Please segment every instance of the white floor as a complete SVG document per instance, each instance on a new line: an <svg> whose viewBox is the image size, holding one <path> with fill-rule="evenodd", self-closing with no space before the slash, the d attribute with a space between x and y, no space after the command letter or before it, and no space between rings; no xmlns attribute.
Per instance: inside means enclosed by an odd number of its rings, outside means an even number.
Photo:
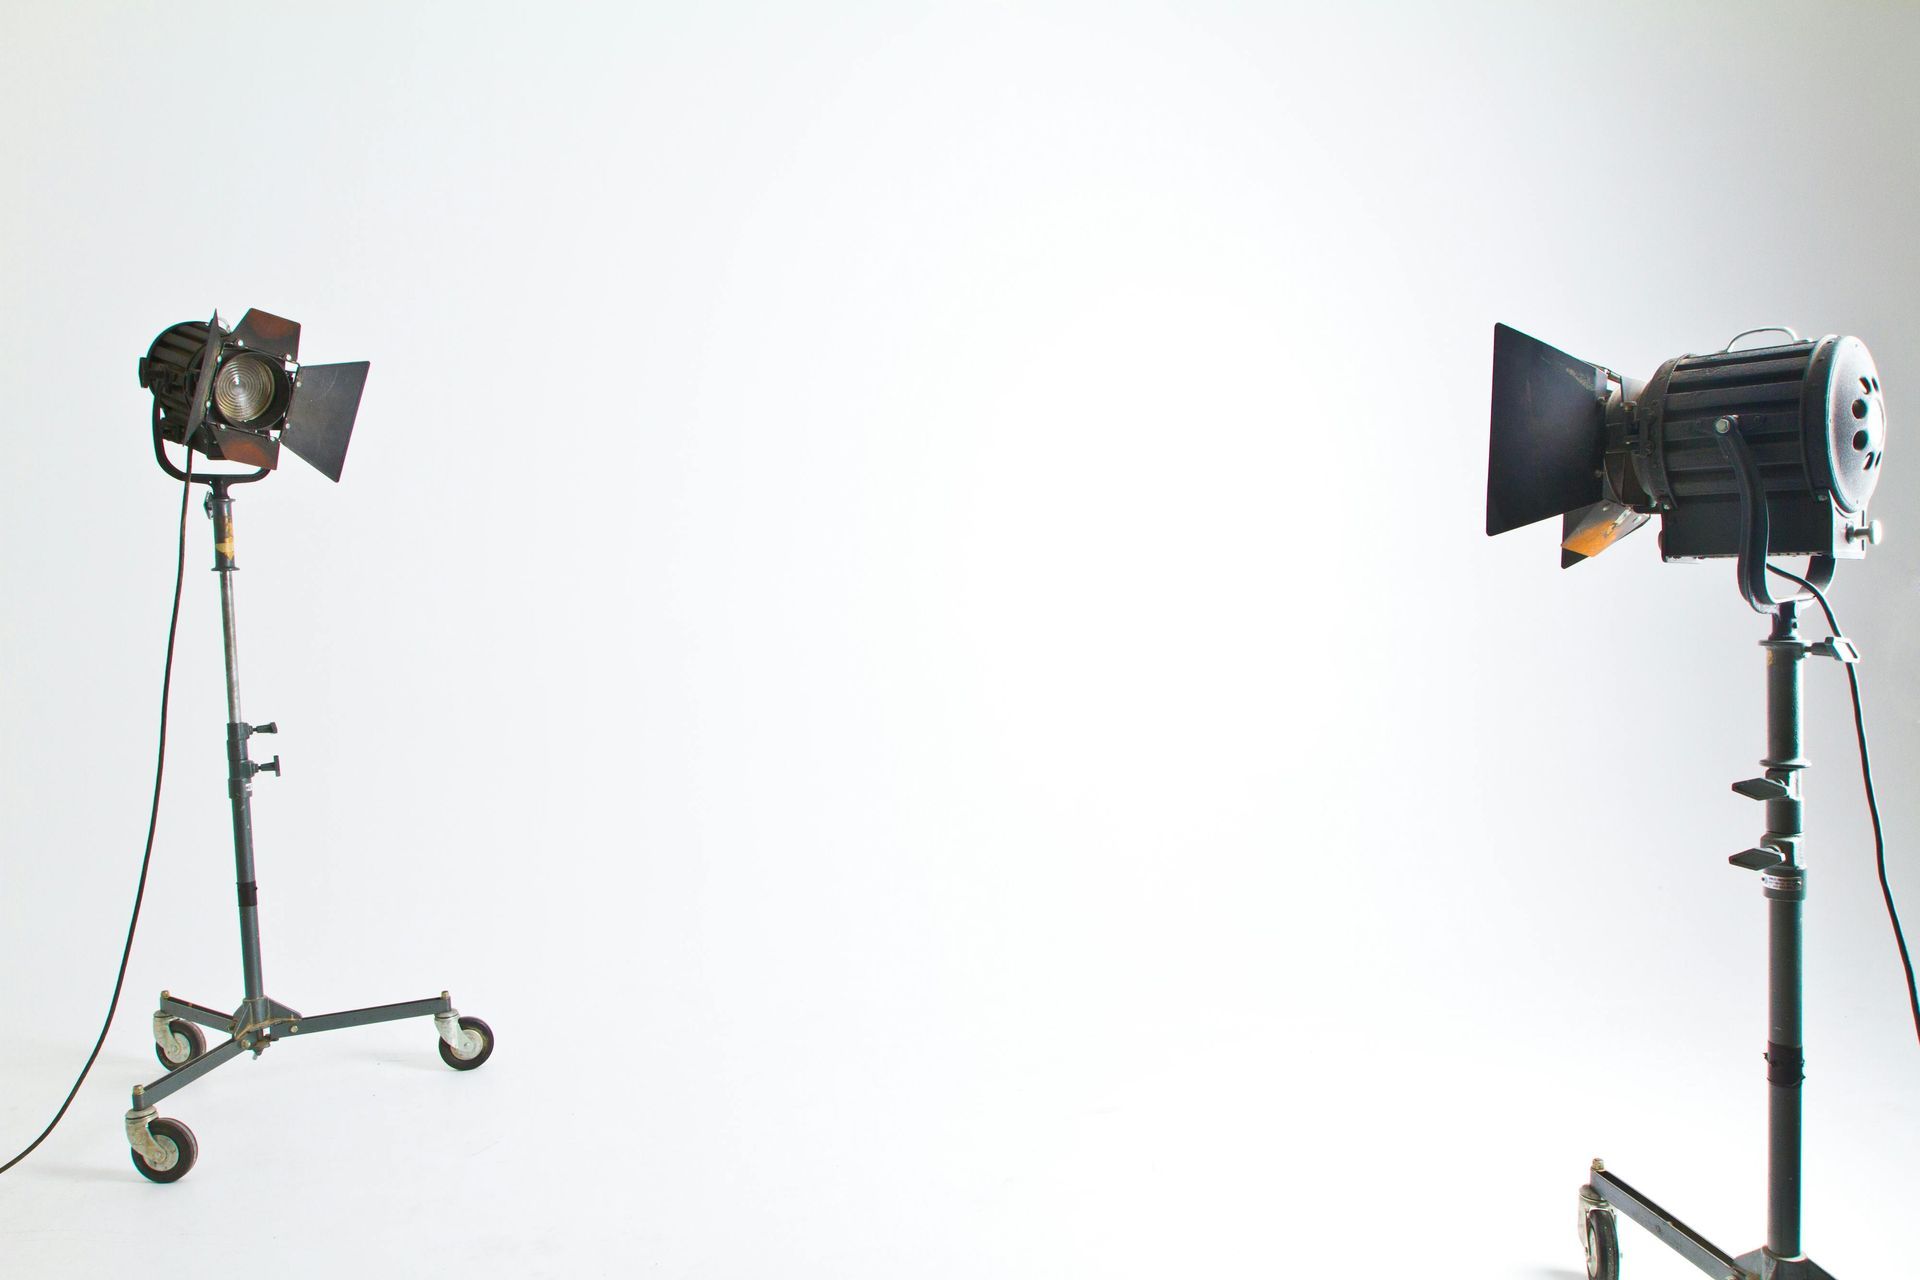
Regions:
<svg viewBox="0 0 1920 1280"><path fill-rule="evenodd" d="M745 1010L643 982L622 1002L528 979L462 998L499 1029L498 1055L470 1075L444 1069L424 1021L316 1037L229 1065L163 1106L197 1131L201 1162L181 1183L152 1186L131 1170L119 1123L126 1083L153 1073L136 1001L65 1125L36 1157L0 1182L0 1242L7 1276L80 1277L256 1264L278 1275L568 1276L895 1277L1391 1274L1570 1280L1581 1273L1573 1193L1593 1153L1735 1252L1759 1244L1761 1179L1758 1054L1709 1042L1721 1018L1706 1017L1700 1044L1663 1045L1672 1028L1659 1010L1634 1034L1635 1001L1565 974L1569 1005L1528 1010L1536 1025L1493 1036L1469 1004L1448 1011L1415 974L1378 974L1371 1005L1320 1000L1273 974L1271 1006L1184 1014L1145 994L1140 1020L1063 1006L1049 1025L1028 1006L914 1009L868 993L821 994L811 1006L742 996ZM1807 1177L1810 1252L1839 1276L1896 1275L1910 1209L1917 1108L1891 1072L1853 1071L1832 1052L1817 1056ZM19 1135L40 1112L75 1046L15 1029L0 1124ZM1696 1274L1634 1228L1622 1226L1627 1274L1639 1280ZM1573 1004L1617 1029L1598 1045ZM415 994L401 982L367 999Z"/></svg>

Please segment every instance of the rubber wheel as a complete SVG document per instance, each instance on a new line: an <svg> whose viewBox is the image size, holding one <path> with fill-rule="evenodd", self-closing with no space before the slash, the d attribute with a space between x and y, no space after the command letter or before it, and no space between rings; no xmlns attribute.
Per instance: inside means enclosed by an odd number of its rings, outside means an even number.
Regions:
<svg viewBox="0 0 1920 1280"><path fill-rule="evenodd" d="M1589 1212L1586 1219L1586 1259L1588 1280L1618 1280L1620 1273L1619 1248L1615 1215L1606 1209L1597 1209Z"/></svg>
<svg viewBox="0 0 1920 1280"><path fill-rule="evenodd" d="M178 1061L169 1058L156 1040L155 1053L161 1065L169 1071L177 1070L204 1053L206 1049L205 1037L199 1026L178 1018L169 1021L169 1029L174 1035L182 1037L188 1042L189 1050L187 1057Z"/></svg>
<svg viewBox="0 0 1920 1280"><path fill-rule="evenodd" d="M185 1176L197 1160L197 1143L193 1133L184 1123L170 1118L156 1118L148 1124L149 1133L163 1146L171 1145L176 1154L172 1163L164 1169L156 1169L148 1164L141 1150L135 1147L131 1153L134 1166L143 1176L156 1183L171 1183Z"/></svg>
<svg viewBox="0 0 1920 1280"><path fill-rule="evenodd" d="M476 1069L488 1060L494 1048L494 1037L487 1023L476 1017L463 1016L458 1019L458 1025L463 1029L478 1033L484 1042L479 1052L468 1058L459 1057L445 1039L437 1039L440 1055L447 1065L456 1070L466 1071Z"/></svg>

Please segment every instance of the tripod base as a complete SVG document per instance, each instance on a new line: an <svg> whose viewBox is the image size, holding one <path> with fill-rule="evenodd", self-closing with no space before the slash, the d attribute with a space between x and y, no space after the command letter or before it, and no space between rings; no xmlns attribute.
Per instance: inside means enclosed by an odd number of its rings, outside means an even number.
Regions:
<svg viewBox="0 0 1920 1280"><path fill-rule="evenodd" d="M1619 1280L1619 1252L1614 1218L1616 1210L1649 1232L1702 1271L1718 1280L1833 1280L1830 1274L1806 1257L1782 1258L1763 1248L1735 1258L1724 1253L1663 1208L1609 1172L1596 1159L1589 1183L1581 1188L1579 1199L1579 1227L1587 1252L1587 1269L1590 1280Z"/></svg>
<svg viewBox="0 0 1920 1280"><path fill-rule="evenodd" d="M434 998L307 1016L264 996L250 999L230 1015L162 992L154 1019L156 1051L169 1072L148 1085L133 1087L126 1127L136 1169L153 1181L172 1182L185 1175L198 1156L193 1132L177 1121L157 1116L157 1103L243 1053L251 1052L257 1057L276 1041L331 1030L427 1016L433 1017L442 1059L455 1070L474 1070L490 1057L494 1042L492 1030L481 1019L459 1015L446 991ZM226 1031L228 1039L207 1050L197 1027Z"/></svg>

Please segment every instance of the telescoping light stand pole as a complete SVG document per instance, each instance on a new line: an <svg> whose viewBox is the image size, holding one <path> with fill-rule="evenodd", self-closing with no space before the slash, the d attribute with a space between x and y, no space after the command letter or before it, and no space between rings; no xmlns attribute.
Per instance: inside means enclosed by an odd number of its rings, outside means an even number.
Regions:
<svg viewBox="0 0 1920 1280"><path fill-rule="evenodd" d="M1859 653L1840 635L1811 645L1802 640L1792 600L1774 606L1771 633L1766 641L1768 752L1761 777L1734 784L1736 793L1765 803L1767 824L1759 845L1729 858L1733 865L1759 873L1769 914L1769 1026L1766 1056L1769 1088L1768 1221L1765 1247L1737 1258L1730 1257L1594 1160L1590 1182L1580 1192L1580 1227L1587 1251L1588 1274L1596 1280L1613 1280L1620 1272L1615 1210L1649 1231L1703 1271L1719 1280L1831 1280L1829 1274L1803 1254L1801 1196L1803 1045L1803 967L1802 918L1807 876L1799 858L1803 829L1801 713L1803 663L1811 655L1855 663Z"/></svg>
<svg viewBox="0 0 1920 1280"><path fill-rule="evenodd" d="M135 1168L154 1182L172 1182L185 1175L198 1157L194 1133L179 1121L157 1116L157 1103L230 1060L250 1050L256 1057L277 1040L335 1029L423 1016L434 1018L442 1059L457 1070L471 1070L487 1060L494 1046L492 1030L480 1019L460 1016L446 991L433 998L306 1017L266 995L262 970L251 810L252 779L262 772L280 773L278 756L263 765L252 760L248 743L255 734L277 734L275 723L249 725L243 718L240 693L234 584L235 562L231 488L266 474L193 477L209 487L205 505L214 529L214 570L219 576L228 712L227 738L228 784L234 844L243 991L238 1009L225 1012L161 993L153 1024L157 1055L168 1073L148 1084L134 1086L125 1123ZM208 1051L201 1026L223 1031L229 1038ZM162 455L162 465L185 479Z"/></svg>

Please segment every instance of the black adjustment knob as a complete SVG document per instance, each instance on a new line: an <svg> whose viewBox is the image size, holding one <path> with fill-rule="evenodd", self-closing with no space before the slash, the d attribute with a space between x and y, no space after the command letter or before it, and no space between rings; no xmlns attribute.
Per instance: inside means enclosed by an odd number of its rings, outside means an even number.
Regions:
<svg viewBox="0 0 1920 1280"><path fill-rule="evenodd" d="M273 722L269 722L264 724L251 726L249 728L249 734L278 734L277 723Z"/></svg>
<svg viewBox="0 0 1920 1280"><path fill-rule="evenodd" d="M1740 853L1730 856L1728 860L1731 865L1747 870L1765 870L1784 861L1783 856L1775 850L1764 848L1751 848Z"/></svg>
<svg viewBox="0 0 1920 1280"><path fill-rule="evenodd" d="M1747 798L1760 801L1767 801L1788 799L1791 795L1789 788L1781 782L1764 777L1745 780L1731 785L1733 791Z"/></svg>
<svg viewBox="0 0 1920 1280"><path fill-rule="evenodd" d="M281 766L280 759L276 754L269 763L254 764L255 773L273 772L277 776L281 776Z"/></svg>

